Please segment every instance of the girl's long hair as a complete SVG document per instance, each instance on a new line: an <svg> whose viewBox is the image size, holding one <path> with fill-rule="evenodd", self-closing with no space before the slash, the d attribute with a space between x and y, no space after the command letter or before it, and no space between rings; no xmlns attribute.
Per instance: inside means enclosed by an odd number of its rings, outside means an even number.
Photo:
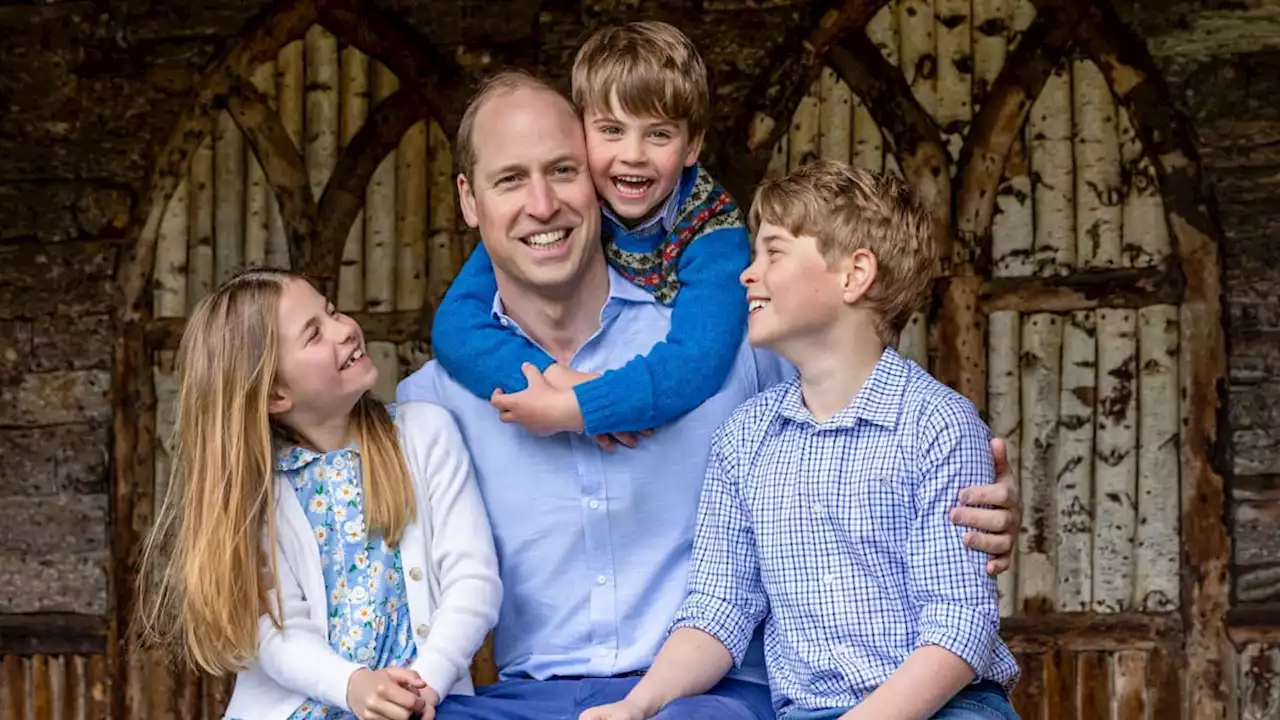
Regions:
<svg viewBox="0 0 1280 720"><path fill-rule="evenodd" d="M267 410L279 362L278 304L286 281L301 277L281 270L250 270L231 279L198 304L187 323L178 352L179 388L169 487L154 524L143 545L137 583L138 641L167 650L190 666L217 675L238 671L257 653L259 608L268 607L273 624L282 626L258 571L263 548L275 548L275 445L288 431L274 423ZM414 514L413 487L393 423L384 406L367 392L352 410L352 430L360 444L366 526L371 536L377 530L393 546ZM275 553L266 554L279 601Z"/></svg>

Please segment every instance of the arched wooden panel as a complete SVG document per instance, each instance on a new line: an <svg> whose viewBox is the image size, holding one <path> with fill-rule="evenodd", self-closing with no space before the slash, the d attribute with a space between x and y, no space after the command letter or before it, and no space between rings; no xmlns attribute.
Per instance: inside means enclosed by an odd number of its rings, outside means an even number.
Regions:
<svg viewBox="0 0 1280 720"><path fill-rule="evenodd" d="M1186 657L1184 502L1189 481L1185 448L1188 386L1197 352L1188 348L1185 300L1181 264L1191 262L1172 239L1171 216L1153 159L1109 75L1092 59L1099 48L1068 54L1079 27L1051 1L1040 20L1031 0L892 0L864 29L885 60L897 65L911 97L878 91L861 108L886 122L882 145L890 158L913 147L900 109L912 102L927 113L946 146L956 202L943 213L951 229L937 237L952 246L931 305L937 314L904 332L898 348L965 392L985 413L994 435L1005 438L1023 490L1024 520L1014 569L998 578L1005 634L1025 669L1017 700L1024 717L1180 717L1183 671L1216 661ZM857 131L857 98L848 99L838 83L869 88L885 84L848 73L877 74L858 49L861 39L844 36L827 51L828 70L798 105L786 136L774 148L773 175L822 155L880 171L888 163L856 157L846 136ZM936 180L916 172L908 180Z"/></svg>

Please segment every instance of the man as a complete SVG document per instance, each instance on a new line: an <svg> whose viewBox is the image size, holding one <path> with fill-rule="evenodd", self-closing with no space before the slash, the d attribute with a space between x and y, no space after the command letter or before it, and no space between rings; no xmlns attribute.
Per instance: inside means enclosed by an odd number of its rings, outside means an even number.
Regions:
<svg viewBox="0 0 1280 720"><path fill-rule="evenodd" d="M753 351L744 342L724 387L701 406L642 440L635 448L605 453L592 438L566 432L540 438L501 420L492 406L453 381L434 361L402 381L396 400L435 402L452 411L467 441L494 532L505 594L493 647L502 681L471 696L449 696L436 711L442 720L513 720L575 717L585 708L623 698L652 661L683 598L695 520L712 433L742 401L789 375L790 370L773 354ZM468 225L479 230L499 283L493 311L503 326L535 343L558 361L586 373L620 366L664 338L670 326L670 310L608 268L600 245L599 204L589 176L582 122L562 95L528 75L508 72L492 80L475 96L460 126L457 144L460 204ZM762 720L773 717L758 632L741 666L707 694L675 701L654 717ZM971 546L1005 556L1014 543L1018 506L1011 476L993 486L971 489L967 504L1000 506L1013 511L965 508L961 524L1001 534L973 534ZM529 373L530 383L544 382L537 373Z"/></svg>

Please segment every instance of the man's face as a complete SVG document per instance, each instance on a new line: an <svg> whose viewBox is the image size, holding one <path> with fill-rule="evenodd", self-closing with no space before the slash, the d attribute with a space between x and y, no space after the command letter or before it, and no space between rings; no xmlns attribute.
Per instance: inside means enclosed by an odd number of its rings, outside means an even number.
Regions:
<svg viewBox="0 0 1280 720"><path fill-rule="evenodd" d="M600 254L599 204L588 171L583 130L580 120L565 100L546 90L523 88L489 97L476 114L472 131L476 157L470 175L459 175L458 186L462 211L469 226L478 229L498 277L542 294L569 295L577 288L578 282Z"/></svg>

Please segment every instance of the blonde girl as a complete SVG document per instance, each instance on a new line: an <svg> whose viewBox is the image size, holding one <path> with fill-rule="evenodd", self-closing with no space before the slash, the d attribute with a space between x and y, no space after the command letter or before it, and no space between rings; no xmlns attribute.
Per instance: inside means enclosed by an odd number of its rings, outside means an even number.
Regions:
<svg viewBox="0 0 1280 720"><path fill-rule="evenodd" d="M170 490L144 550L138 588L142 640L173 649L192 666L214 674L238 673L226 716L245 720L343 718L403 720L415 712L428 719L444 695L473 692L468 670L471 658L496 620L502 592L492 538L463 439L449 413L434 405L413 402L388 410L370 395L378 372L367 355L361 329L300 277L280 270L252 270L230 280L200 303L188 321L179 350L179 395Z"/></svg>

